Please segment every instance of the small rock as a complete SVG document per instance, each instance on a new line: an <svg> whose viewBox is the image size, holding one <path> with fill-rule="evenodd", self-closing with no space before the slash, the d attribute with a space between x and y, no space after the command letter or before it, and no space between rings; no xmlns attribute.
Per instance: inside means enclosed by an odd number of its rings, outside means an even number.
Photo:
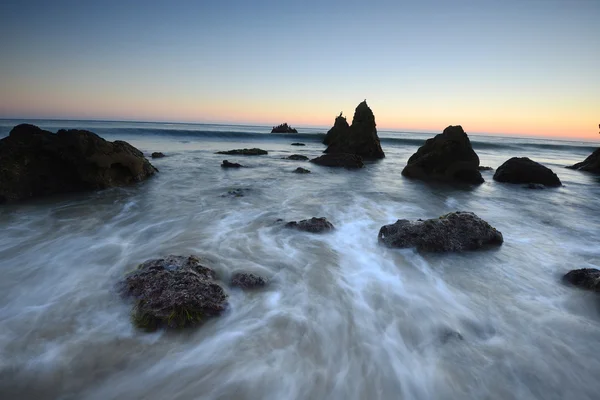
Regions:
<svg viewBox="0 0 600 400"><path fill-rule="evenodd" d="M318 165L332 167L341 167L349 169L355 169L362 168L364 165L361 157L353 154L333 153L335 154L326 154L309 161Z"/></svg>
<svg viewBox="0 0 600 400"><path fill-rule="evenodd" d="M288 222L284 227L291 228L312 233L321 233L330 231L334 229L334 226L327 219L323 217L319 218L314 217L308 220L294 221Z"/></svg>
<svg viewBox="0 0 600 400"><path fill-rule="evenodd" d="M254 148L248 149L244 148L246 149L238 149L226 151L221 151L216 153L216 154L237 155L247 155L251 156L262 155L266 155L269 153L266 151L258 148Z"/></svg>
<svg viewBox="0 0 600 400"><path fill-rule="evenodd" d="M499 182L522 184L541 184L550 187L556 187L562 185L560 180L556 174L550 169L526 157L519 158L513 157L501 165L494 174L493 179Z"/></svg>
<svg viewBox="0 0 600 400"><path fill-rule="evenodd" d="M584 268L582 269L572 270L563 276L563 280L564 282L583 289L595 291L600 293L600 270L592 268Z"/></svg>
<svg viewBox="0 0 600 400"><path fill-rule="evenodd" d="M310 159L304 155L294 154L287 157L283 157L282 159L292 160L305 161Z"/></svg>
<svg viewBox="0 0 600 400"><path fill-rule="evenodd" d="M294 142L296 143L291 143L292 146L305 146L305 144L303 143Z"/></svg>
<svg viewBox="0 0 600 400"><path fill-rule="evenodd" d="M311 171L307 169L301 168L303 167L298 167L292 172L296 173L303 174L311 173Z"/></svg>
<svg viewBox="0 0 600 400"><path fill-rule="evenodd" d="M233 275L229 284L234 287L238 287L242 289L252 289L266 286L268 282L265 278L259 276L251 273L239 272Z"/></svg>
<svg viewBox="0 0 600 400"><path fill-rule="evenodd" d="M151 155L152 158L161 158L165 157L165 154L161 152L153 152Z"/></svg>
<svg viewBox="0 0 600 400"><path fill-rule="evenodd" d="M246 188L238 188L230 190L225 194L221 195L221 197L244 197L246 193L250 191L250 189Z"/></svg>
<svg viewBox="0 0 600 400"><path fill-rule="evenodd" d="M227 160L224 160L221 165L222 168L241 168L242 166L241 164L237 163L232 163Z"/></svg>

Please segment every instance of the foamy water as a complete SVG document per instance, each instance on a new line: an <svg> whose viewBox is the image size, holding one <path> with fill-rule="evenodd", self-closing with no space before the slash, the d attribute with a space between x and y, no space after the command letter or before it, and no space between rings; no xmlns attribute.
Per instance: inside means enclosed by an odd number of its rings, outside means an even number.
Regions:
<svg viewBox="0 0 600 400"><path fill-rule="evenodd" d="M528 156L551 167L565 184L561 188L535 191L493 182L491 172L484 172L484 185L458 188L407 180L399 174L417 144L384 142L385 159L358 171L332 169L280 158L295 153L316 157L324 148L317 140L305 140L307 147L292 147L285 137L240 142L238 138L180 138L109 133L107 139L123 138L146 152L164 151L169 157L152 161L161 171L156 177L133 187L35 201L0 207L0 394L2 399L553 399L597 399L600 392L600 359L600 302L596 295L561 285L560 278L568 269L600 266L598 178L562 167L584 159L588 149L552 147L495 147L482 139L478 152L482 164L496 167L512 156ZM170 254L195 254L209 259L223 281L236 271L250 271L270 278L271 286L258 292L229 291L230 310L194 331L145 334L134 329L129 322L130 305L115 294L115 282L142 261ZM500 249L461 254L423 255L411 250L393 250L377 245L378 228L399 218L431 218L456 210L473 211L504 233L505 242ZM337 227L334 232L318 236L281 228L276 219L293 220L324 215ZM267 157L217 156L214 151L256 146L271 151ZM224 158L250 166L239 170L222 170L219 164ZM244 197L221 197L234 188L249 188ZM299 176L290 172L300 165L313 173Z"/></svg>

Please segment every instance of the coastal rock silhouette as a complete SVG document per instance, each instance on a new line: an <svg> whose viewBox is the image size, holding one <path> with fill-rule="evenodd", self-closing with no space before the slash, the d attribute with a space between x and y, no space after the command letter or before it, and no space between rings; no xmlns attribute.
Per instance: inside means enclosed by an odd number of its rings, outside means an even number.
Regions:
<svg viewBox="0 0 600 400"><path fill-rule="evenodd" d="M479 169L479 158L473 149L468 136L460 125L446 127L443 132L427 140L409 159L407 164L403 170L401 175L411 178L429 181L460 182L474 184L479 184L484 182Z"/></svg>
<svg viewBox="0 0 600 400"><path fill-rule="evenodd" d="M121 294L125 297L133 298L135 303L132 315L132 321L136 327L150 331L162 328L179 329L199 325L208 318L220 315L227 307L227 295L222 287L214 282L215 272L211 269L202 265L197 257L193 256L186 257L171 255L165 258L149 260L141 264L136 270L125 277L121 284Z"/></svg>
<svg viewBox="0 0 600 400"><path fill-rule="evenodd" d="M325 139L329 136L329 145L324 152L329 154L342 153L358 155L364 159L380 159L385 157L377 132L374 114L367 104L365 100L356 107L351 127L346 128L347 124L344 117L340 116L336 118L335 125L328 133Z"/></svg>
<svg viewBox="0 0 600 400"><path fill-rule="evenodd" d="M433 219L412 221L404 219L382 227L379 232L378 237L379 242L389 247L396 248L408 248L415 247L418 251L431 252L459 252L479 249L485 246L494 245L499 245L503 243L503 237L501 233L472 212L464 212L458 211Z"/></svg>
<svg viewBox="0 0 600 400"><path fill-rule="evenodd" d="M330 167L338 167L350 169L355 169L362 168L364 165L361 157L353 154L337 153L333 154L326 154L316 158L310 160L310 162L318 165Z"/></svg>
<svg viewBox="0 0 600 400"><path fill-rule="evenodd" d="M499 182L522 184L541 184L550 187L555 187L563 185L557 175L550 169L526 157L513 157L498 167L493 177L493 179Z"/></svg>
<svg viewBox="0 0 600 400"><path fill-rule="evenodd" d="M590 172L600 174L600 148L595 151L583 161L567 167L567 168Z"/></svg>
<svg viewBox="0 0 600 400"><path fill-rule="evenodd" d="M157 171L138 149L123 141L109 142L92 132L84 130L59 130L56 134L29 124L22 124L14 127L8 136L0 141L0 203L16 201L58 194L96 190L127 185L141 181L153 175Z"/></svg>
<svg viewBox="0 0 600 400"><path fill-rule="evenodd" d="M318 218L314 217L306 220L296 221L292 221L285 224L285 227L295 229L312 233L322 233L330 231L334 229L334 226L326 218L322 217Z"/></svg>
<svg viewBox="0 0 600 400"><path fill-rule="evenodd" d="M291 127L286 123L284 123L277 126L273 127L271 133L298 133L296 129Z"/></svg>
<svg viewBox="0 0 600 400"><path fill-rule="evenodd" d="M592 268L584 268L580 269L572 270L563 276L563 282L567 283L580 288L593 291L600 292L600 270Z"/></svg>
<svg viewBox="0 0 600 400"><path fill-rule="evenodd" d="M220 151L215 154L236 155L245 155L252 156L263 155L267 155L268 153L267 151L262 149L257 148L253 148L249 149L246 148L242 149L238 149L226 151Z"/></svg>

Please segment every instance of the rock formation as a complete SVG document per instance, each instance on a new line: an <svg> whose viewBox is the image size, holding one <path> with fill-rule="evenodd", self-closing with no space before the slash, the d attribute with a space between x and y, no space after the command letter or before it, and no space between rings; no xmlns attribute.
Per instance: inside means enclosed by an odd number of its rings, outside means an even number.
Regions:
<svg viewBox="0 0 600 400"><path fill-rule="evenodd" d="M380 230L378 237L379 241L389 247L398 248L407 248L416 247L418 251L439 252L458 252L478 249L488 245L499 245L503 243L503 237L501 233L473 213L458 211L434 219L411 221L404 219L392 224L383 226Z"/></svg>
<svg viewBox="0 0 600 400"><path fill-rule="evenodd" d="M303 143L295 142L290 144L293 146L305 146L305 144Z"/></svg>
<svg viewBox="0 0 600 400"><path fill-rule="evenodd" d="M284 123L277 126L273 127L271 133L298 133L296 129L291 127L286 123Z"/></svg>
<svg viewBox="0 0 600 400"><path fill-rule="evenodd" d="M108 142L90 131L80 130L60 130L56 133L43 130L36 126L22 123L12 129L9 136L0 140L0 203L9 202L63 193L97 190L111 187L128 185L148 178L158 170L150 164L141 151L123 141Z"/></svg>
<svg viewBox="0 0 600 400"><path fill-rule="evenodd" d="M239 168L243 167L242 165L238 163L234 163L230 162L227 160L223 160L222 164L221 165L222 168Z"/></svg>
<svg viewBox="0 0 600 400"><path fill-rule="evenodd" d="M153 159L156 158L161 158L165 157L165 154L161 152L153 152L151 155L151 156Z"/></svg>
<svg viewBox="0 0 600 400"><path fill-rule="evenodd" d="M474 184L485 182L479 170L479 158L473 149L469 139L462 127L458 126L448 126L443 132L428 140L410 157L406 166L402 171L402 175L411 178L430 181L459 182Z"/></svg>
<svg viewBox="0 0 600 400"><path fill-rule="evenodd" d="M596 150L582 162L577 163L571 166L566 167L572 169L590 172L600 174L600 148Z"/></svg>
<svg viewBox="0 0 600 400"><path fill-rule="evenodd" d="M563 280L564 282L580 288L593 291L600 292L600 270L592 268L584 268L582 269L572 270L563 276Z"/></svg>
<svg viewBox="0 0 600 400"><path fill-rule="evenodd" d="M374 115L365 100L356 107L351 127L347 128L347 123L344 117L340 116L336 118L335 125L329 132L326 137L329 136L329 146L324 153L344 153L358 155L365 159L380 159L386 157L381 147L379 138L377 134L375 119Z"/></svg>
<svg viewBox="0 0 600 400"><path fill-rule="evenodd" d="M336 154L326 154L316 158L310 160L310 162L318 165L332 167L341 167L345 168L352 169L362 168L364 165L361 157L353 154L334 153Z"/></svg>
<svg viewBox="0 0 600 400"><path fill-rule="evenodd" d="M285 227L295 229L312 233L322 233L330 231L334 229L334 226L327 219L323 217L319 218L314 217L307 220L296 221L292 221L285 224Z"/></svg>
<svg viewBox="0 0 600 400"><path fill-rule="evenodd" d="M214 282L215 272L211 269L200 264L200 260L192 255L188 257L171 255L163 259L149 260L140 265L137 270L126 276L121 285L122 296L134 298L135 303L132 315L132 321L137 327L148 330L154 330L162 327L169 328L183 328L198 325L208 318L220 315L227 307L227 295L222 287Z"/></svg>
<svg viewBox="0 0 600 400"><path fill-rule="evenodd" d="M550 169L526 157L521 158L513 157L498 167L493 177L494 180L501 182L521 184L541 184L550 187L556 187L562 185L560 180L556 174Z"/></svg>
<svg viewBox="0 0 600 400"><path fill-rule="evenodd" d="M251 156L262 155L266 155L269 153L266 151L258 148L254 148L248 149L244 148L246 149L238 149L226 151L220 151L215 154L236 155L247 155Z"/></svg>

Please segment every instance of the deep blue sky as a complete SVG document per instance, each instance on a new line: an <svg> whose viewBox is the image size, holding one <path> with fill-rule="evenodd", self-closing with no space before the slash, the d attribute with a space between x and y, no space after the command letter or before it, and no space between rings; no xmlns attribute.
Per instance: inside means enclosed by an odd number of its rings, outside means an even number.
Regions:
<svg viewBox="0 0 600 400"><path fill-rule="evenodd" d="M284 120L296 125L329 125L340 110L351 115L357 103L367 98L380 126L411 129L442 129L445 125L461 123L468 131L509 132L573 135L596 135L600 109L600 0L575 1L425 1L421 2L385 1L302 1L290 3L279 1L20 1L3 1L0 7L0 117L52 117L195 121L280 123Z"/></svg>

